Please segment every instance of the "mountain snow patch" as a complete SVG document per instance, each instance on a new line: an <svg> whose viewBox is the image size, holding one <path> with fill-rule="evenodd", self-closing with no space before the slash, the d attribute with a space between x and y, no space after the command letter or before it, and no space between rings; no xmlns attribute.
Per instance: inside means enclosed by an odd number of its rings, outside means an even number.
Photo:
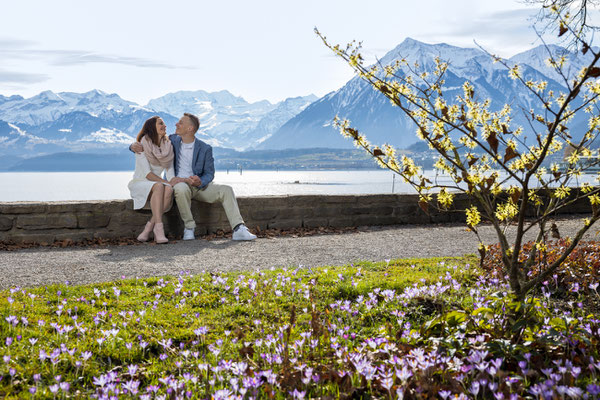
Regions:
<svg viewBox="0 0 600 400"><path fill-rule="evenodd" d="M106 128L103 127L99 130L80 140L82 142L91 142L111 144L129 144L135 141L135 138L119 130Z"/></svg>

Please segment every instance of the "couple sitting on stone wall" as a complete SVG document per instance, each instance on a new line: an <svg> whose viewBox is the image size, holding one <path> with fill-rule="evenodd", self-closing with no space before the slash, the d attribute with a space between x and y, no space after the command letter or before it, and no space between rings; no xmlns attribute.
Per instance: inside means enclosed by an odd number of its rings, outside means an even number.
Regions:
<svg viewBox="0 0 600 400"><path fill-rule="evenodd" d="M196 226L191 209L191 199L209 203L220 202L223 206L233 231L233 240L253 240L257 237L249 232L240 214L236 198L231 187L212 183L215 170L211 146L194 137L199 127L199 119L194 115L185 113L177 123L175 134L167 136L165 123L160 117L154 116L145 122L130 150L135 152L136 162L134 175L128 186L134 202L134 209L151 208L152 216L137 239L143 242L148 241L153 232L156 243L167 243L162 220L162 215L171 208L174 195L180 215L184 224L183 240L194 240Z"/></svg>

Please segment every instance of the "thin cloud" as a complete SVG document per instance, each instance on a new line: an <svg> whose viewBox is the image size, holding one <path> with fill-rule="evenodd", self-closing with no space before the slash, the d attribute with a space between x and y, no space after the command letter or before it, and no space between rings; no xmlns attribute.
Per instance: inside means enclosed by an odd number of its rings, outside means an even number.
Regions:
<svg viewBox="0 0 600 400"><path fill-rule="evenodd" d="M7 38L0 38L0 49L21 48L27 46L31 46L36 44L36 42L26 40Z"/></svg>
<svg viewBox="0 0 600 400"><path fill-rule="evenodd" d="M147 68L180 69L198 69L195 67L165 63L150 59L97 53L87 51L77 50L43 49L36 48L38 43L23 40L11 39L0 39L0 58L6 61L11 60L37 60L46 61L49 65L60 66L73 66L97 63L103 63L125 65Z"/></svg>
<svg viewBox="0 0 600 400"><path fill-rule="evenodd" d="M520 9L490 13L474 19L467 24L463 22L454 24L444 24L445 29L434 31L418 35L418 38L430 42L445 42L465 47L476 47L474 42L483 43L484 47L491 46L494 51L502 52L504 56L514 55L515 52L521 51L540 43L534 28L538 10L530 8Z"/></svg>
<svg viewBox="0 0 600 400"><path fill-rule="evenodd" d="M47 55L53 58L50 64L58 66L71 66L95 63L102 63L128 65L146 68L184 69L197 69L194 67L188 66L184 66L162 63L154 60L141 58L112 55L75 51L41 51L40 54Z"/></svg>
<svg viewBox="0 0 600 400"><path fill-rule="evenodd" d="M13 71L0 70L0 83L25 84L29 84L43 82L48 80L51 78L48 76L43 74L25 73Z"/></svg>
<svg viewBox="0 0 600 400"><path fill-rule="evenodd" d="M519 9L496 12L475 19L468 24L459 24L455 25L445 33L454 36L465 36L475 38L478 36L487 36L491 35L499 37L504 37L508 34L511 36L520 36L525 33L531 33L533 25L536 19L537 11L532 9Z"/></svg>

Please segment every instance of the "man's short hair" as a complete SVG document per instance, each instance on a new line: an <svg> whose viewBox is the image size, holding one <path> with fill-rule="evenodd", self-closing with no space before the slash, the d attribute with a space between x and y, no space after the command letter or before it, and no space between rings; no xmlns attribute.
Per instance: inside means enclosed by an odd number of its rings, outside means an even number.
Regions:
<svg viewBox="0 0 600 400"><path fill-rule="evenodd" d="M199 118L196 116L190 113L184 113L184 116L188 117L191 120L194 127L194 133L196 133L198 131L200 124Z"/></svg>

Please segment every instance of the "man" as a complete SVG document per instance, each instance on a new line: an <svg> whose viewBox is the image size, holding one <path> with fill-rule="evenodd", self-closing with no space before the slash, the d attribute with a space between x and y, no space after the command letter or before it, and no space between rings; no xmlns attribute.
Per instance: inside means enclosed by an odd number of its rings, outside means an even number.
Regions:
<svg viewBox="0 0 600 400"><path fill-rule="evenodd" d="M230 224L233 230L233 240L253 240L257 237L249 232L240 214L236 198L231 187L226 185L213 184L215 168L211 146L196 138L195 135L199 128L199 119L193 114L185 113L176 124L176 133L169 136L173 146L175 155L174 161L175 177L169 182L173 187L176 201L184 226L183 240L191 240L195 239L194 233L196 225L191 210L191 199L209 203L220 202L223 206ZM131 150L137 153L141 153L143 149L140 143L136 142L129 146Z"/></svg>

